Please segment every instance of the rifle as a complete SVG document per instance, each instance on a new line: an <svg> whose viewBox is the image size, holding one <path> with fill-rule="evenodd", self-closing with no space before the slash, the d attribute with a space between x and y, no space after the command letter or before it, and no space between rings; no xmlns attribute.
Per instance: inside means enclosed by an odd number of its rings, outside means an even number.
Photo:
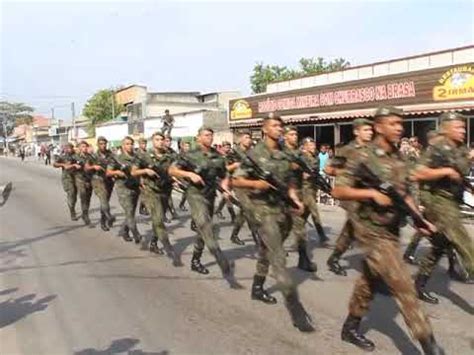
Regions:
<svg viewBox="0 0 474 355"><path fill-rule="evenodd" d="M355 174L360 178L363 187L376 189L378 191L387 196L392 200L393 208L397 208L405 216L409 216L413 221L414 225L418 228L429 230L428 226L420 213L407 204L404 198L395 188L390 182L382 181L365 163L361 163L358 167Z"/></svg>
<svg viewBox="0 0 474 355"><path fill-rule="evenodd" d="M236 154L240 157L243 162L247 164L253 169L255 173L257 178L265 181L272 185L274 189L280 196L285 204L289 205L296 210L300 208L290 196L289 197L287 184L280 180L272 173L261 168L261 166L251 158L248 154L242 153L235 151Z"/></svg>
<svg viewBox="0 0 474 355"><path fill-rule="evenodd" d="M112 155L109 156L109 157L115 165L120 169L117 169L123 172L129 177L131 176L131 165L122 163L119 161L118 161L116 157Z"/></svg>
<svg viewBox="0 0 474 355"><path fill-rule="evenodd" d="M199 167L184 157L182 155L179 160L184 168L197 174L202 178L205 183L204 187L208 189L213 189L214 185L206 181L206 170ZM242 208L240 201L232 194L228 194L229 196L229 201L233 204L240 208ZM218 191L223 194L228 192L221 187L219 178L217 180L215 186Z"/></svg>
<svg viewBox="0 0 474 355"><path fill-rule="evenodd" d="M297 164L306 174L310 175L311 181L314 185L324 192L324 193L331 194L332 188L331 186L321 174L320 175L319 169L312 167L303 159L295 154L287 154L292 162Z"/></svg>

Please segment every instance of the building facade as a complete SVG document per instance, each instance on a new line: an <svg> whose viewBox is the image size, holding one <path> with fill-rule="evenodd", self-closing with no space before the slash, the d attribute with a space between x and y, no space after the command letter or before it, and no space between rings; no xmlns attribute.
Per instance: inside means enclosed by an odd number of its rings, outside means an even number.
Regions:
<svg viewBox="0 0 474 355"><path fill-rule="evenodd" d="M346 143L352 139L352 120L362 117L371 117L376 107L383 104L392 105L402 108L405 113L404 122L405 136L416 136L425 145L427 131L438 128L438 117L442 112L451 111L461 112L469 116L467 142L474 142L474 46L464 47L349 68L344 70L269 84L265 93L231 100L229 104L229 123L233 132L249 128L256 139L261 135L260 129L262 118L272 112L278 112L286 122L297 126L300 138L313 137L319 144L328 144L332 146L338 143Z"/></svg>

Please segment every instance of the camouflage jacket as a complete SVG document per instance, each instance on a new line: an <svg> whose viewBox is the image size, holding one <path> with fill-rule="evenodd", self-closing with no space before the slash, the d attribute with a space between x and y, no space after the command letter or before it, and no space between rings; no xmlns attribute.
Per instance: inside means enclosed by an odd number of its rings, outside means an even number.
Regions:
<svg viewBox="0 0 474 355"><path fill-rule="evenodd" d="M103 153L99 151L95 153L89 155L87 161L89 165L98 165L100 166L105 170L101 171L92 171L91 176L92 174L92 178L98 178L104 180L106 180L105 171L110 163L111 157L113 154L110 150L106 150L105 153Z"/></svg>
<svg viewBox="0 0 474 355"><path fill-rule="evenodd" d="M192 170L185 161L188 161L198 168L196 172L202 177L205 183L205 186L191 184L187 189L187 193L191 194L195 193L199 194L203 194L210 197L215 196L216 192L216 187L219 179L225 178L227 174L225 161L224 157L213 148L206 152L198 145L196 148L177 156L177 160L172 164L183 170Z"/></svg>
<svg viewBox="0 0 474 355"><path fill-rule="evenodd" d="M450 167L455 169L463 176L468 175L471 165L469 157L469 151L467 147L463 145L457 145L452 141L446 137L441 135L428 147L422 156L416 168L419 169L423 167L435 168ZM458 184L446 177L439 180L420 182L420 186L422 190L450 198L458 199L462 198L463 188L461 184Z"/></svg>
<svg viewBox="0 0 474 355"><path fill-rule="evenodd" d="M288 155L284 153L282 148L275 151L270 150L263 142L260 142L252 149L247 154L258 164L260 168L272 174L282 182L288 185L290 184L295 185L295 180ZM279 206L282 202L281 195L276 191L271 189L265 191L253 190L249 193L249 197L253 200L263 202L271 206ZM259 178L249 163L244 161L234 175L236 177L244 177L250 179L257 179Z"/></svg>
<svg viewBox="0 0 474 355"><path fill-rule="evenodd" d="M147 175L142 176L142 183L145 189L158 193L165 192L169 192L172 188L172 179L168 173L168 169L173 161L172 157L165 151L160 152L158 153L153 150L136 158L133 165L139 169L143 169L148 168L154 170L158 175L158 177L150 177Z"/></svg>
<svg viewBox="0 0 474 355"><path fill-rule="evenodd" d="M55 162L61 164L71 164L75 162L75 155L74 153L66 154L64 153L57 156ZM67 170L63 168L62 169L62 179L64 180L69 179L73 179L76 171L71 169L72 170Z"/></svg>
<svg viewBox="0 0 474 355"><path fill-rule="evenodd" d="M84 168L86 163L90 158L90 154L85 154L79 153L74 155L74 161L75 163L80 165L81 169L80 170L76 170L76 178L79 181L85 182L89 182L91 179L92 174L90 172L86 172Z"/></svg>
<svg viewBox="0 0 474 355"><path fill-rule="evenodd" d="M302 153L302 157L307 164L312 168L317 169L319 172L319 165L320 167L319 161L319 157L311 154ZM317 189L315 185L316 184L311 183L309 179L308 178L304 179L303 177L303 188L306 189L310 189L316 191Z"/></svg>
<svg viewBox="0 0 474 355"><path fill-rule="evenodd" d="M303 170L297 166L296 167L293 163L292 167L293 173L293 180L295 184L295 187L299 190L301 190L303 186ZM284 146L283 151L284 153L288 155L290 162L291 160L291 156L293 155L301 158L304 159L303 154L299 149L294 149L287 147L289 146ZM318 164L319 162L319 157L318 159Z"/></svg>
<svg viewBox="0 0 474 355"><path fill-rule="evenodd" d="M361 162L366 164L382 181L390 183L403 195L408 194L408 170L398 151L399 150L388 153L378 147L376 143L371 143L356 155L346 162L346 166L340 175L336 177L336 186L347 186L357 188L363 188L364 178L359 170ZM387 208L382 207L376 204L371 200L359 201L355 211L359 220L368 227L374 229L384 229L389 228L390 230L397 231L402 221L402 213L394 205Z"/></svg>
<svg viewBox="0 0 474 355"><path fill-rule="evenodd" d="M126 188L135 190L139 190L139 179L131 176L131 168L135 161L136 157L135 155L129 155L125 153L122 153L116 157L113 157L110 161L109 165L107 167L108 170L119 170L124 172L127 176L126 178L118 177L115 178L117 188Z"/></svg>

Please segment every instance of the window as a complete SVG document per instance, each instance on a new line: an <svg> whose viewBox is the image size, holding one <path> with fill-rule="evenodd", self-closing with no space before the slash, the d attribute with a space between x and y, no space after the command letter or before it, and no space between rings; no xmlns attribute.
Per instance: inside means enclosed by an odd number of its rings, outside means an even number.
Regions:
<svg viewBox="0 0 474 355"><path fill-rule="evenodd" d="M314 131L314 125L309 126L305 125L303 126L297 126L298 133L298 137L299 141L301 141L305 138L309 137L313 139L315 138Z"/></svg>
<svg viewBox="0 0 474 355"><path fill-rule="evenodd" d="M349 143L350 141L354 139L353 132L353 125L351 124L345 124L339 126L340 137L339 142L345 144Z"/></svg>
<svg viewBox="0 0 474 355"><path fill-rule="evenodd" d="M317 148L319 149L322 143L323 144L327 144L331 146L332 147L334 147L334 125L327 125L323 126L316 126L316 138Z"/></svg>
<svg viewBox="0 0 474 355"><path fill-rule="evenodd" d="M413 123L413 135L418 137L418 140L424 148L427 146L427 133L431 130L436 130L437 128L436 119L432 118L434 119L414 120Z"/></svg>
<svg viewBox="0 0 474 355"><path fill-rule="evenodd" d="M411 120L404 120L403 125L404 131L403 136L405 137L409 137L413 135L413 131L412 127L413 125L413 121Z"/></svg>

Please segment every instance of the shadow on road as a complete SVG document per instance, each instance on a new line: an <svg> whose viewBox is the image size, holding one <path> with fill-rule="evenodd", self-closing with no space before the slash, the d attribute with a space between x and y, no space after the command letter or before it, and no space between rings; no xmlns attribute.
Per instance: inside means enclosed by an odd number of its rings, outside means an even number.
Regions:
<svg viewBox="0 0 474 355"><path fill-rule="evenodd" d="M48 304L58 296L52 295L39 299L35 299L37 294L29 294L24 296L13 299L9 299L0 303L0 328L2 328L12 324L20 320L33 313L45 310L48 306ZM8 289L0 292L0 296L5 294L15 292L17 289Z"/></svg>
<svg viewBox="0 0 474 355"><path fill-rule="evenodd" d="M137 339L131 338L123 338L112 341L110 345L106 349L102 350L97 349L89 348L74 352L74 355L103 355L118 354L139 355L167 355L170 353L166 350L158 352L154 352L144 351L140 349L133 349L141 342Z"/></svg>

